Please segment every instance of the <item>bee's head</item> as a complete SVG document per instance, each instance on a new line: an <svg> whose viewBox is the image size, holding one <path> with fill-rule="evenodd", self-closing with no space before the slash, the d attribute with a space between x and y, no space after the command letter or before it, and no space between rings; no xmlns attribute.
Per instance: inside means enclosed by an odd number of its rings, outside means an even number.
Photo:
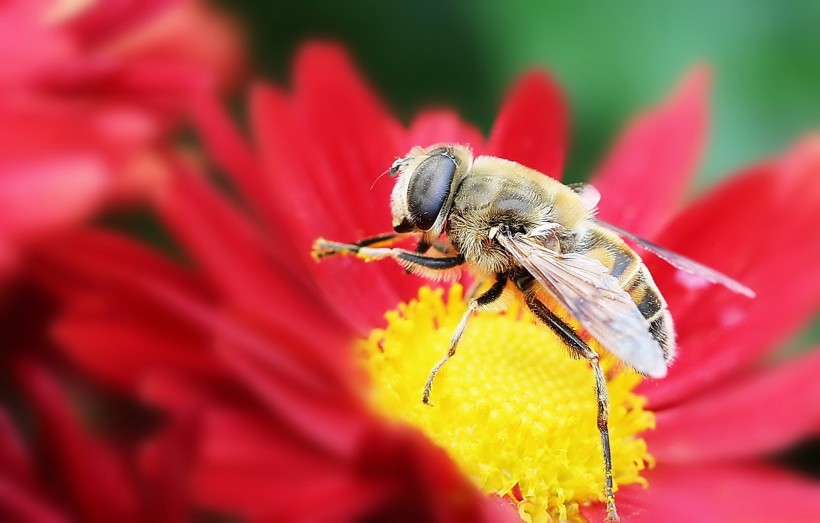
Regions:
<svg viewBox="0 0 820 523"><path fill-rule="evenodd" d="M391 198L391 206L394 229L398 232L420 231L432 238L438 237L443 231L456 189L471 168L472 154L469 148L460 145L438 144L427 148L415 147L403 158L396 160L390 168L390 174L397 179Z"/></svg>

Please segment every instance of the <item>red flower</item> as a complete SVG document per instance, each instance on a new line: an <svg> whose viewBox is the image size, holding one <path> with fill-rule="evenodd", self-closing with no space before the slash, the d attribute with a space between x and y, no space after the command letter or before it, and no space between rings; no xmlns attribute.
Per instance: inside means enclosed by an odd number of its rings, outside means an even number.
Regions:
<svg viewBox="0 0 820 523"><path fill-rule="evenodd" d="M155 148L166 139L172 123L178 118L180 104L196 92L223 85L235 77L241 64L238 40L226 21L193 0L156 0L141 2L57 2L10 0L0 8L0 199L0 275L17 262L18 248L36 237L86 218L107 199L144 193L166 170L157 160Z"/></svg>
<svg viewBox="0 0 820 523"><path fill-rule="evenodd" d="M200 505L265 521L514 521L519 517L509 504L482 497L444 454L415 430L388 425L362 404L350 355L340 343L352 331L362 334L383 325L382 315L416 294L420 281L387 264L362 264L353 259L317 265L308 256L316 236L351 240L389 228L386 182L369 189L374 177L412 145L445 141L469 143L478 152L509 158L559 178L566 144L564 105L554 84L543 74L526 75L507 99L487 142L450 112L423 113L406 130L383 110L336 48L313 45L298 59L292 95L268 86L255 87L250 102L253 148L239 136L216 105L203 101L195 116L215 163L228 175L249 207L242 212L184 164L157 207L197 269L185 270L134 242L103 231L86 231L43 249L33 270L65 299L69 307L55 328L62 349L91 375L123 391L150 397L152 403L174 414L198 404L203 418L193 469L193 496ZM700 70L691 73L670 100L629 127L592 181L601 191L603 217L734 276L758 291L754 301L691 280L646 256L678 325L680 356L667 379L639 386L656 414L657 430L645 434L658 466L645 474L649 488L623 487L617 496L622 515L627 521L808 521L820 518L820 486L764 464L764 456L805 436L817 428L820 359L813 354L772 369L759 360L818 310L820 249L814 228L820 217L820 140L808 139L781 157L750 168L677 214L677 209L701 149L705 129L707 74ZM596 504L582 508L592 521L603 519L603 508ZM512 489L509 498L526 499L527 493Z"/></svg>

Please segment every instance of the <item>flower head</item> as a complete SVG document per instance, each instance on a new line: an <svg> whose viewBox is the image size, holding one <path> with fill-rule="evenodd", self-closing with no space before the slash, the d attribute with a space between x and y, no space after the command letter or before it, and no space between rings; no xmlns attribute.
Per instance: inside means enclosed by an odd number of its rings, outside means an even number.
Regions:
<svg viewBox="0 0 820 523"><path fill-rule="evenodd" d="M435 400L453 412L457 432L440 411L423 411L406 396L412 392L419 340L439 343L461 304L455 287L447 303L420 288L421 281L388 264L364 264L350 258L315 265L309 247L318 236L355 239L389 229L388 184L370 185L375 177L413 145L450 141L470 144L474 150L514 160L558 178L562 172L566 131L564 103L552 81L540 72L526 76L511 92L487 141L449 112L423 113L406 129L387 114L335 46L313 45L299 56L291 94L269 86L258 86L250 97L251 146L235 129L217 105L203 98L195 115L209 151L248 207L239 209L183 161L156 207L196 269L176 265L134 241L101 231L83 231L41 250L35 273L65 300L67 310L56 325L57 342L76 364L109 385L142 398L175 417L193 403L204 417L192 469L192 497L202 506L266 521L544 521L551 517L602 519L600 491L583 478L601 462L590 442L578 453L567 447L562 471L559 450L570 441L566 410L554 409L555 417L537 418L531 406L545 397L576 402L556 394L564 378L574 389L589 391L589 407L578 406L578 423L584 423L595 401L581 366L568 360L563 375L519 368L553 361L561 347L547 334L533 361L530 336L514 339L512 333L534 327L525 316L486 316L468 352L463 349ZM638 384L635 375L613 373L610 379L622 451L616 469L621 511L633 521L689 521L702 515L723 521L771 520L782 514L808 521L820 515L817 486L762 465L761 455L790 443L816 427L813 413L769 425L754 406L790 414L807 404L785 391L784 384L817 393L812 375L820 361L811 355L773 370L752 370L761 356L818 309L820 247L814 242L798 242L820 218L820 144L811 138L779 158L760 164L678 213L685 186L699 155L705 126L707 74L696 69L669 100L631 125L593 180L604 196L603 217L754 286L760 298L751 303L722 289L700 286L647 258L677 322L681 355L667 380ZM468 381L488 369L470 369L478 360L520 379ZM719 493L739 491L768 493L742 504ZM507 366L495 348L508 339L515 359ZM361 366L368 374L372 406L361 393ZM354 351L349 340L357 336L367 342ZM515 439L515 427L526 427L528 437ZM493 442L487 430L508 431ZM445 396L463 384L469 389Z"/></svg>

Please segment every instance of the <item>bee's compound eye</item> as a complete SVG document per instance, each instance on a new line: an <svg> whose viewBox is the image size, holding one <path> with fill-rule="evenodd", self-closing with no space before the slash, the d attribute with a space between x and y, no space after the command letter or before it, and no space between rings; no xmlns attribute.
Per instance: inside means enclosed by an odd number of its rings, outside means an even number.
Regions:
<svg viewBox="0 0 820 523"><path fill-rule="evenodd" d="M456 162L451 156L443 154L435 154L422 161L415 169L409 184L408 195L408 208L417 227L422 230L430 230L435 223L441 210L448 198L452 183L456 170Z"/></svg>

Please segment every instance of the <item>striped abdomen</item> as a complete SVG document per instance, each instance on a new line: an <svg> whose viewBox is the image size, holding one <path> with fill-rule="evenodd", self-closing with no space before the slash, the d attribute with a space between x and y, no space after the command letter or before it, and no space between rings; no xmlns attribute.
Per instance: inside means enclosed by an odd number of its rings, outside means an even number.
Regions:
<svg viewBox="0 0 820 523"><path fill-rule="evenodd" d="M622 288L628 292L639 311L650 324L650 333L660 345L664 353L664 358L667 362L675 355L675 336L673 323L665 301L654 281L648 269L637 254L617 235L593 224L588 231L582 247L582 253L598 260L606 267L611 275L617 278Z"/></svg>

